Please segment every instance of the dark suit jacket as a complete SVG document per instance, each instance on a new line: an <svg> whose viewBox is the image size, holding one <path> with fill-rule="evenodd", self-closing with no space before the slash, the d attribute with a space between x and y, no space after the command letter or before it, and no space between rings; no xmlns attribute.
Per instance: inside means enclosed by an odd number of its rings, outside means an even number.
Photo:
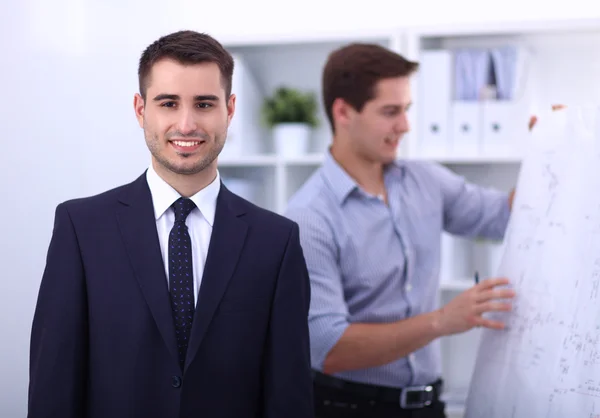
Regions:
<svg viewBox="0 0 600 418"><path fill-rule="evenodd" d="M177 358L175 334L166 277L156 227L150 190L144 174L132 183L96 196L62 203L56 209L54 228L33 322L30 357L29 418L241 418L250 417L305 418L314 416L307 319L310 295L308 274L300 244L298 228L292 221L251 204L221 186L207 259L201 284L185 368L181 370Z"/></svg>

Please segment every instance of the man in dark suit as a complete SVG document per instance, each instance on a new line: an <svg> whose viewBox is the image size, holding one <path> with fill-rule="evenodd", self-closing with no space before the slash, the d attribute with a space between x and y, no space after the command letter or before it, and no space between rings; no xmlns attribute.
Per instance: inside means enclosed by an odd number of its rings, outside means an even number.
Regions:
<svg viewBox="0 0 600 418"><path fill-rule="evenodd" d="M296 223L255 206L230 192L221 183L216 165L235 107L235 96L231 94L233 58L215 39L203 34L184 30L159 39L143 52L139 65L140 93L135 95L134 108L153 160L147 172L131 183L95 196L59 204L32 327L28 416L32 418L169 418L224 417L305 418L313 416L313 406L307 319L310 295L309 281Z"/></svg>

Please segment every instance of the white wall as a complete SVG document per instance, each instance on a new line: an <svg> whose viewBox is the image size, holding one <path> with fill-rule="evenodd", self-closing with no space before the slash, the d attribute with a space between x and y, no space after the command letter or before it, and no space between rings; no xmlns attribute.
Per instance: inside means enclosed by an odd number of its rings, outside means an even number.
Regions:
<svg viewBox="0 0 600 418"><path fill-rule="evenodd" d="M25 417L30 326L56 204L66 199L91 194L132 180L147 166L148 156L141 132L134 119L132 100L136 87L137 60L141 50L158 36L175 29L188 28L206 31L218 37L253 35L281 35L308 32L314 33L344 30L397 27L407 25L525 19L550 19L600 16L599 6L584 7L584 0L571 0L549 8L544 1L504 0L497 5L479 0L466 1L424 0L409 2L370 0L368 9L348 6L348 1L305 0L303 7L292 4L293 12L283 11L288 4L277 0L222 2L221 4L187 0L164 2L156 0L1 0L0 5L0 79L3 95L0 105L0 168L0 230L4 232L0 245L0 320L2 335L0 339L0 417Z"/></svg>

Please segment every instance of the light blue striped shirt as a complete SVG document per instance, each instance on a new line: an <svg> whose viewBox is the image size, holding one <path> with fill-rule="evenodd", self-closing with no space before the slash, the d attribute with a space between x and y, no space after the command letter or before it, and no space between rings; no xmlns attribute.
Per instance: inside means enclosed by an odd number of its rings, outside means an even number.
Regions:
<svg viewBox="0 0 600 418"><path fill-rule="evenodd" d="M510 214L507 193L475 186L441 165L422 161L399 161L386 168L385 179L389 206L377 197L364 192L328 153L325 162L294 195L288 205L286 216L299 224L301 242L310 274L311 298L309 317L312 367L320 371L327 355L351 323L373 323L392 322L437 309L441 234L443 230L463 236L502 239ZM441 354L438 340L401 359L380 367L342 372L335 376L359 382L397 387L431 383L441 376Z"/></svg>

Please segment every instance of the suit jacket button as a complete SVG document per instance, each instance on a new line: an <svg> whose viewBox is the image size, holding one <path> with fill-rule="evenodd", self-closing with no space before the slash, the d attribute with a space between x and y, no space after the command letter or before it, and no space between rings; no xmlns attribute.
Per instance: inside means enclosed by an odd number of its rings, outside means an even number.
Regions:
<svg viewBox="0 0 600 418"><path fill-rule="evenodd" d="M180 377L178 376L172 376L172 386L175 388L179 388L181 385L182 381Z"/></svg>

